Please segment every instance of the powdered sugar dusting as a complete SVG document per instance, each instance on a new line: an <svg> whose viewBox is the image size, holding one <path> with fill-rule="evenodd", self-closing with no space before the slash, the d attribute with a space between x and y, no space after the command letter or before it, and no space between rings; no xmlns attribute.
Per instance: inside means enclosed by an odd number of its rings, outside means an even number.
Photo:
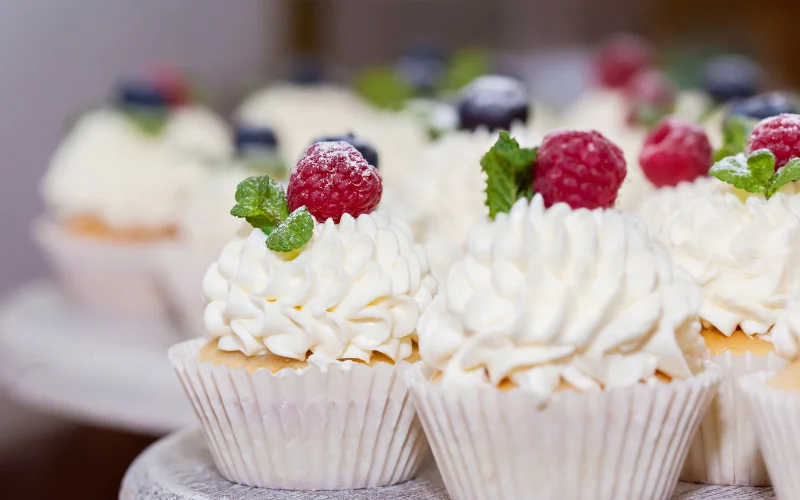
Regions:
<svg viewBox="0 0 800 500"><path fill-rule="evenodd" d="M476 79L465 88L462 93L462 99L472 101L476 106L487 107L520 107L529 105L529 98L527 90L522 82L514 78L500 75L486 75Z"/></svg>

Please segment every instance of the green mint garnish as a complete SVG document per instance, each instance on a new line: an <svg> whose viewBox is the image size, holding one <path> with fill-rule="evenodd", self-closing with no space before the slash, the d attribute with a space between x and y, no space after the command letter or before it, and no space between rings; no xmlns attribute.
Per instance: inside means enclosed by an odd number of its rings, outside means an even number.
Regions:
<svg viewBox="0 0 800 500"><path fill-rule="evenodd" d="M444 94L457 92L475 79L491 72L491 67L489 54L484 50L476 48L468 48L455 53L450 59L439 87L439 91Z"/></svg>
<svg viewBox="0 0 800 500"><path fill-rule="evenodd" d="M160 135L167 123L167 111L159 109L149 109L127 108L123 110L124 114L143 134L154 137Z"/></svg>
<svg viewBox="0 0 800 500"><path fill-rule="evenodd" d="M287 252L304 246L312 237L314 225L314 219L305 207L300 207L290 214L285 193L281 185L267 176L247 178L237 186L235 197L237 203L231 210L231 215L239 218L243 218L254 227L260 229L267 236L266 245L271 251Z"/></svg>
<svg viewBox="0 0 800 500"><path fill-rule="evenodd" d="M288 252L303 246L311 239L314 227L314 219L305 207L300 207L294 211L273 231L269 235L266 242L267 247L272 250L282 252Z"/></svg>
<svg viewBox="0 0 800 500"><path fill-rule="evenodd" d="M379 67L367 70L357 77L354 84L356 91L367 101L377 107L395 110L402 109L406 101L414 96L414 90L412 86L397 75L392 69Z"/></svg>
<svg viewBox="0 0 800 500"><path fill-rule="evenodd" d="M498 213L509 212L513 204L523 197L529 199L533 198L533 191L531 186L533 174L533 164L536 158L538 148L521 148L515 139L511 138L507 131L501 131L498 139L492 147L483 157L480 162L482 169L487 174L486 199L486 204L489 209L489 216L493 219Z"/></svg>
<svg viewBox="0 0 800 500"><path fill-rule="evenodd" d="M791 159L786 165L776 172L775 167L776 157L767 149L761 149L747 156L740 154L722 159L713 165L708 174L750 193L762 193L768 198L774 194L783 186L792 181L800 180L800 158Z"/></svg>
<svg viewBox="0 0 800 500"><path fill-rule="evenodd" d="M728 117L723 126L723 146L714 153L714 161L720 161L727 157L737 155L746 151L748 138L757 121L744 117L735 115Z"/></svg>

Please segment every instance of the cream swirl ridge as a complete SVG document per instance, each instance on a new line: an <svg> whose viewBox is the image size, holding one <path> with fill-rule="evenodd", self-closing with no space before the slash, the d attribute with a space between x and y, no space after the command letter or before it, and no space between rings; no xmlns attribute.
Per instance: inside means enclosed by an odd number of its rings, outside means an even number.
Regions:
<svg viewBox="0 0 800 500"><path fill-rule="evenodd" d="M221 350L240 351L247 355L271 353L323 366L341 359L369 360L373 352L380 352L396 361L411 356L418 317L431 300L437 286L429 271L426 256L420 245L414 243L410 229L402 221L385 214L375 212L354 218L346 213L337 225L331 220L316 224L312 238L302 249L286 254L267 249L263 232L257 228L245 239L233 240L223 251L218 262L209 267L202 286L209 302L205 314L206 328L211 335L220 338L218 345Z"/></svg>
<svg viewBox="0 0 800 500"><path fill-rule="evenodd" d="M423 361L441 372L444 386L499 384L507 379L545 399L562 380L580 389L624 386L653 381L658 371L674 378L690 377L692 370L686 356L703 350L696 315L700 302L699 290L689 277L672 264L660 248L649 240L643 225L632 217L612 210L573 210L560 202L547 210L538 194L529 202L520 199L507 214L499 214L494 221L478 222L470 231L468 253L452 267L432 304L423 315L418 328Z"/></svg>
<svg viewBox="0 0 800 500"><path fill-rule="evenodd" d="M800 219L796 212L798 197L783 190L767 200L762 196L743 196L735 192L701 198L685 205L668 218L654 236L678 264L688 271L700 285L703 293L703 302L700 312L701 319L727 335L731 335L739 326L747 335L767 334L775 323L778 314L800 295Z"/></svg>

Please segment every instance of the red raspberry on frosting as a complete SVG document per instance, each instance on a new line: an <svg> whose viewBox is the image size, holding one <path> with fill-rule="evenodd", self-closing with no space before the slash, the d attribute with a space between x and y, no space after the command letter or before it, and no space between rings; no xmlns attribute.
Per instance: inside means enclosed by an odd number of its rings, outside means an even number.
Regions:
<svg viewBox="0 0 800 500"><path fill-rule="evenodd" d="M290 177L287 192L287 199L290 211L305 206L319 223L331 218L338 223L345 212L354 217L371 212L380 204L382 193L382 179L377 169L371 166L353 146L343 141L319 142L310 147L297 164Z"/></svg>
<svg viewBox="0 0 800 500"><path fill-rule="evenodd" d="M776 169L783 167L790 159L800 157L800 114L781 114L780 115L762 120L753 130L749 138L748 149L751 153L761 149L769 149L776 158Z"/></svg>
<svg viewBox="0 0 800 500"><path fill-rule="evenodd" d="M603 86L614 88L619 88L625 86L635 74L649 66L651 57L650 47L646 41L633 35L618 35L605 42L597 54L595 62L595 70L598 78Z"/></svg>
<svg viewBox="0 0 800 500"><path fill-rule="evenodd" d="M707 136L701 126L674 117L668 116L660 121L647 135L639 159L641 167L646 177L656 186L674 186L683 181L691 181L698 177L707 175L712 163L712 148Z"/></svg>
<svg viewBox="0 0 800 500"><path fill-rule="evenodd" d="M626 175L626 164L622 150L597 131L562 130L550 133L545 137L538 150L535 166L533 185L534 191L541 194L547 207L559 202L565 202L573 208L609 208L613 206L619 189Z"/></svg>

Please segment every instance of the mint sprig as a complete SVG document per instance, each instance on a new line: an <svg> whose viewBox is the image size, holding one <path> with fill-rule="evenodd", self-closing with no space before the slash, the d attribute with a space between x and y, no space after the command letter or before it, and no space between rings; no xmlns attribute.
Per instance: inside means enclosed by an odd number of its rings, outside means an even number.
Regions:
<svg viewBox="0 0 800 500"><path fill-rule="evenodd" d="M254 227L262 230L267 237L266 246L271 250L281 252L288 252L304 246L313 236L314 220L312 216L305 207L296 208L290 215L286 196L282 186L268 176L261 176L248 178L239 183L235 194L236 204L231 210L231 215L239 218L243 218Z"/></svg>
<svg viewBox="0 0 800 500"><path fill-rule="evenodd" d="M529 199L533 198L533 191L531 186L533 175L533 164L536 158L538 148L521 148L516 140L510 137L508 131L501 131L497 140L490 150L482 158L480 164L487 176L486 193L486 204L489 209L489 216L493 219L498 213L509 212L513 204L523 197Z"/></svg>
<svg viewBox="0 0 800 500"><path fill-rule="evenodd" d="M145 135L152 137L156 137L160 135L166 126L168 117L166 111L158 109L144 109L131 108L123 110L123 115Z"/></svg>
<svg viewBox="0 0 800 500"><path fill-rule="evenodd" d="M757 121L746 117L734 115L727 118L723 126L723 144L721 148L714 152L714 161L720 161L727 157L737 155L746 151L748 138Z"/></svg>
<svg viewBox="0 0 800 500"><path fill-rule="evenodd" d="M775 157L768 149L761 149L747 156L740 154L722 159L713 165L709 171L710 175L750 193L762 193L768 198L775 194L780 188L790 182L800 180L800 158L795 158L791 160L779 170L775 171Z"/></svg>
<svg viewBox="0 0 800 500"><path fill-rule="evenodd" d="M399 77L391 68L378 67L369 69L357 76L354 83L354 87L359 95L376 107L393 110L401 110L406 101L414 96L414 90L411 85Z"/></svg>

